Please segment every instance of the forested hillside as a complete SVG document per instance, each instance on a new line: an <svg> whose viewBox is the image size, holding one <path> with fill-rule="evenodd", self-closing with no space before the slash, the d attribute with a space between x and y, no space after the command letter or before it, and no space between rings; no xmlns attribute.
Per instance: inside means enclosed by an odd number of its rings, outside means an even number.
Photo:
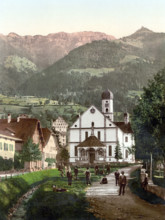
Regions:
<svg viewBox="0 0 165 220"><path fill-rule="evenodd" d="M26 94L46 96L56 99L61 99L64 101L72 101L87 106L93 103L97 106L100 106L100 99L102 91L108 88L114 93L115 109L117 111L124 111L126 108L131 111L132 107L136 100L138 92L142 89L158 70L164 67L165 65L164 59L160 59L159 52L162 44L161 56L165 55L165 50L163 50L163 43L165 39L165 34L155 33L147 29L142 28L133 35L119 40L113 41L101 40L103 41L95 41L75 49L68 54L68 55L37 75L28 80L20 89L21 93ZM132 90L136 90L134 97L128 96ZM156 50L154 42L157 42L157 48ZM147 38L152 41L148 43Z"/></svg>

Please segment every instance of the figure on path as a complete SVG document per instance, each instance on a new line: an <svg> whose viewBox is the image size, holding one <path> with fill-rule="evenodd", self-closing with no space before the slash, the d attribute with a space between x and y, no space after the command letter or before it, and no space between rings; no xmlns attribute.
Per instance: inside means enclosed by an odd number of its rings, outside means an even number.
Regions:
<svg viewBox="0 0 165 220"><path fill-rule="evenodd" d="M142 188L145 190L147 190L148 182L148 173L146 171L144 181L142 183Z"/></svg>
<svg viewBox="0 0 165 220"><path fill-rule="evenodd" d="M63 192L67 191L67 189L61 188L57 188L56 185L53 185L52 189L53 187L53 192Z"/></svg>
<svg viewBox="0 0 165 220"><path fill-rule="evenodd" d="M78 173L78 168L77 165L74 169L75 180L76 179L77 181Z"/></svg>
<svg viewBox="0 0 165 220"><path fill-rule="evenodd" d="M63 169L60 170L61 174L60 172L61 177L64 177L64 174Z"/></svg>
<svg viewBox="0 0 165 220"><path fill-rule="evenodd" d="M116 187L119 183L119 178L120 174L118 170L113 174L115 175L116 185Z"/></svg>
<svg viewBox="0 0 165 220"><path fill-rule="evenodd" d="M120 185L119 191L119 195L123 194L123 196L125 192L125 188L127 181L125 174L124 176L124 171L121 172L122 175L119 176L119 187Z"/></svg>
<svg viewBox="0 0 165 220"><path fill-rule="evenodd" d="M67 172L68 184L69 185L71 186L72 184L72 175L71 171L68 170Z"/></svg>
<svg viewBox="0 0 165 220"><path fill-rule="evenodd" d="M102 179L100 183L101 184L107 184L108 182L106 175L102 178Z"/></svg>
<svg viewBox="0 0 165 220"><path fill-rule="evenodd" d="M85 172L86 182L87 186L89 183L91 186L91 179L90 181L91 175L91 174L88 167L87 166L87 170Z"/></svg>
<svg viewBox="0 0 165 220"><path fill-rule="evenodd" d="M95 174L98 175L99 173L99 168L97 164L95 167Z"/></svg>
<svg viewBox="0 0 165 220"><path fill-rule="evenodd" d="M108 164L106 170L108 175L109 173L110 175L110 164Z"/></svg>

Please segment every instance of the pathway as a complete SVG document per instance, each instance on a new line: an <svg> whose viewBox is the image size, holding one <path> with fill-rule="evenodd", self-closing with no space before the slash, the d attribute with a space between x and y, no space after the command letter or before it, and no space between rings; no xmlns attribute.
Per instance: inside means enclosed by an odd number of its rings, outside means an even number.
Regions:
<svg viewBox="0 0 165 220"><path fill-rule="evenodd" d="M126 192L124 196L118 196L118 192L119 188L115 186L115 182L114 173L112 173L106 177L108 177L108 184L104 184L96 183L92 184L92 186L87 188L87 199L90 205L90 207L88 211L94 214L98 219L103 220L136 220L140 219L145 220L165 220L165 206L163 205L158 205L160 204L154 205L149 203L141 199L130 191L128 187L126 188ZM127 179L130 179L129 175L135 168L136 170L136 166L132 167L122 169L125 173L127 175Z"/></svg>
<svg viewBox="0 0 165 220"><path fill-rule="evenodd" d="M101 184L98 182L93 183L92 186L87 189L86 197L87 195L87 197L96 196L105 196L114 195L118 195L119 187L120 186L116 186L115 181L115 179L114 172L106 176L108 181L108 184ZM119 169L119 172L124 171L124 172L127 177L128 180L129 178L129 172L131 168L129 167L127 168L125 168Z"/></svg>

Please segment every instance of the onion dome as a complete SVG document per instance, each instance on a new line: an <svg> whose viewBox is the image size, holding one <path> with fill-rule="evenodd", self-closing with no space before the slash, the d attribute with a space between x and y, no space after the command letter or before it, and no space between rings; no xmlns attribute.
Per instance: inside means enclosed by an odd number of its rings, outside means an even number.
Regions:
<svg viewBox="0 0 165 220"><path fill-rule="evenodd" d="M102 93L102 100L111 99L113 99L113 93L109 90L108 89Z"/></svg>

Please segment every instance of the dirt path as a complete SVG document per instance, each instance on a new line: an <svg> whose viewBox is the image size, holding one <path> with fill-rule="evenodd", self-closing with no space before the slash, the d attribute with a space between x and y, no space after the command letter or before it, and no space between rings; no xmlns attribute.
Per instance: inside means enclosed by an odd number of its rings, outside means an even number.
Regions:
<svg viewBox="0 0 165 220"><path fill-rule="evenodd" d="M115 180L114 175L113 173L108 176L108 184L103 185L98 183L94 183L91 187L87 189L87 198L90 204L90 208L89 211L93 213L94 213L94 215L100 219L111 220L134 220L138 219L147 220L165 220L165 206L163 205L155 205L148 203L137 196L131 193L131 192L127 186L126 191L126 192L124 196L118 196L118 187L115 186ZM132 170L136 168L135 167L133 168L125 168L121 170L124 170L127 177L129 180L129 175Z"/></svg>

